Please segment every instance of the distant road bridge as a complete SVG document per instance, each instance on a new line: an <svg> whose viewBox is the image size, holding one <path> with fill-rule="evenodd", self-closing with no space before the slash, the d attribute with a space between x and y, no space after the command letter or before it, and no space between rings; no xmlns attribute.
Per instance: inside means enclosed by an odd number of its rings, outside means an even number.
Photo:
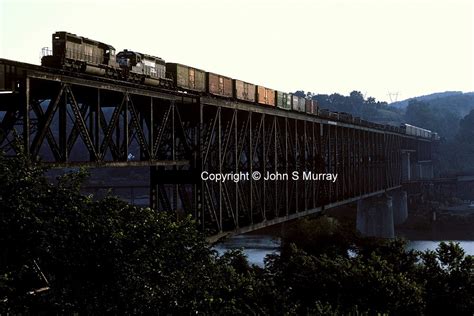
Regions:
<svg viewBox="0 0 474 316"><path fill-rule="evenodd" d="M404 180L432 177L431 152L431 139L407 135L379 124L342 120L336 114L329 117L317 116L210 96L167 90L81 74L70 73L4 59L0 59L0 148L8 154L15 154L15 134L21 136L24 148L32 160L56 167L87 166L99 167L150 166L151 205L159 211L174 211L180 216L192 214L202 229L213 235L240 233L297 218L336 206L365 199L398 189ZM217 182L201 180L202 171L212 174L249 173L249 180ZM257 171L263 176L268 172L291 175L296 171L300 176L300 180L264 181L251 177ZM302 179L303 172L338 174L337 181L311 181Z"/></svg>

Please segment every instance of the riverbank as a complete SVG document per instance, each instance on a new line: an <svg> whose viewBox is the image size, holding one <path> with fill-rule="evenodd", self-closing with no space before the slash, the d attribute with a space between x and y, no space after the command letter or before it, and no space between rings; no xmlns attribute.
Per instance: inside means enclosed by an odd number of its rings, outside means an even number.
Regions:
<svg viewBox="0 0 474 316"><path fill-rule="evenodd" d="M409 214L407 220L402 224L396 227L396 236L411 240L474 240L474 209L470 208L468 203L460 203L460 202L441 204L435 201L424 201L422 205L418 203L409 207Z"/></svg>

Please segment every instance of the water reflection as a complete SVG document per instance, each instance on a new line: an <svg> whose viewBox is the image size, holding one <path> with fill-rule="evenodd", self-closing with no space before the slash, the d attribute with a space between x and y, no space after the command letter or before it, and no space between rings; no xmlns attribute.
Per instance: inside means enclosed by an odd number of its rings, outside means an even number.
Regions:
<svg viewBox="0 0 474 316"><path fill-rule="evenodd" d="M228 239L214 247L221 256L226 250L237 249L242 249L248 258L250 264L254 264L261 267L264 267L264 259L266 255L279 252L280 239L267 235L239 235ZM407 248L421 251L430 250L435 250L441 241L432 241L420 240L418 241L409 241L407 247ZM467 255L474 255L474 241L453 241L459 243Z"/></svg>
<svg viewBox="0 0 474 316"><path fill-rule="evenodd" d="M214 248L221 256L226 250L237 249L243 249L243 251L247 257L250 264L254 264L258 266L263 267L264 263L264 259L266 255L279 252L280 240L277 238L267 235L239 235L228 239L221 243L217 244Z"/></svg>

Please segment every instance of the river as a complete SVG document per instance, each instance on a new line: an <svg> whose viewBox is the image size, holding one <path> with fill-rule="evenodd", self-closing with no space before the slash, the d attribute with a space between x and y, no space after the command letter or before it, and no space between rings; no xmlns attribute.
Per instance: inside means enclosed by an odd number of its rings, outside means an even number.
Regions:
<svg viewBox="0 0 474 316"><path fill-rule="evenodd" d="M248 259L250 264L254 264L263 268L264 263L264 259L267 254L278 253L279 251L280 239L267 235L250 235L241 235L235 236L213 247L218 251L219 254L223 254L226 250L242 248ZM438 245L441 241L419 240L414 241L409 241L407 248L421 251L430 250L435 250ZM459 243L466 253L470 255L474 255L474 241L454 241Z"/></svg>

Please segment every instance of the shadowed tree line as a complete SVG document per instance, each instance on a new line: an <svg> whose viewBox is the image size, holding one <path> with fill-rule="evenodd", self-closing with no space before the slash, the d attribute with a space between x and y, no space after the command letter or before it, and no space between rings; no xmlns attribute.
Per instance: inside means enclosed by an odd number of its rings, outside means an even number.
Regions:
<svg viewBox="0 0 474 316"><path fill-rule="evenodd" d="M334 112L344 112L369 121L375 121L384 124L390 124L398 126L402 120L403 116L403 110L392 107L385 102L376 101L376 99L372 97L365 98L361 92L357 91L352 91L347 97L338 93L329 94L314 94L311 92L305 92L300 90L295 92L295 95L302 97L310 98L317 101L319 107L323 109L327 109Z"/></svg>
<svg viewBox="0 0 474 316"><path fill-rule="evenodd" d="M416 101L411 101L407 108L405 117L408 123L426 128L437 132L441 138L439 143L435 145L433 153L433 158L435 165L435 170L439 176L450 176L458 174L474 174L474 101L470 111L467 115L463 116L461 111L457 111L446 107L434 106L426 102Z"/></svg>
<svg viewBox="0 0 474 316"><path fill-rule="evenodd" d="M458 174L474 174L474 112L474 93L441 93L412 99L398 103L407 102L407 108L395 107L383 102L376 101L373 97L365 97L358 91L353 91L347 96L336 93L330 95L324 94L314 94L310 92L298 91L295 94L316 100L321 108L337 112L345 112L363 119L380 123L398 126L402 123L406 123L428 129L437 133L441 138L440 142L434 147L433 156L436 175L443 177Z"/></svg>
<svg viewBox="0 0 474 316"><path fill-rule="evenodd" d="M77 313L81 315L102 314L132 315L183 314L218 315L366 315L370 314L421 315L471 315L474 308L474 260L455 244L441 244L437 250L424 252L406 251L405 242L362 238L332 219L324 217L313 220L303 220L283 237L280 255L267 256L264 269L250 265L241 251L231 251L220 257L207 243L190 217L177 221L173 214L130 205L111 196L98 200L80 194L84 172L64 174L53 185L45 178L43 169L29 164L23 156L6 158L0 154L0 314L60 315Z"/></svg>

